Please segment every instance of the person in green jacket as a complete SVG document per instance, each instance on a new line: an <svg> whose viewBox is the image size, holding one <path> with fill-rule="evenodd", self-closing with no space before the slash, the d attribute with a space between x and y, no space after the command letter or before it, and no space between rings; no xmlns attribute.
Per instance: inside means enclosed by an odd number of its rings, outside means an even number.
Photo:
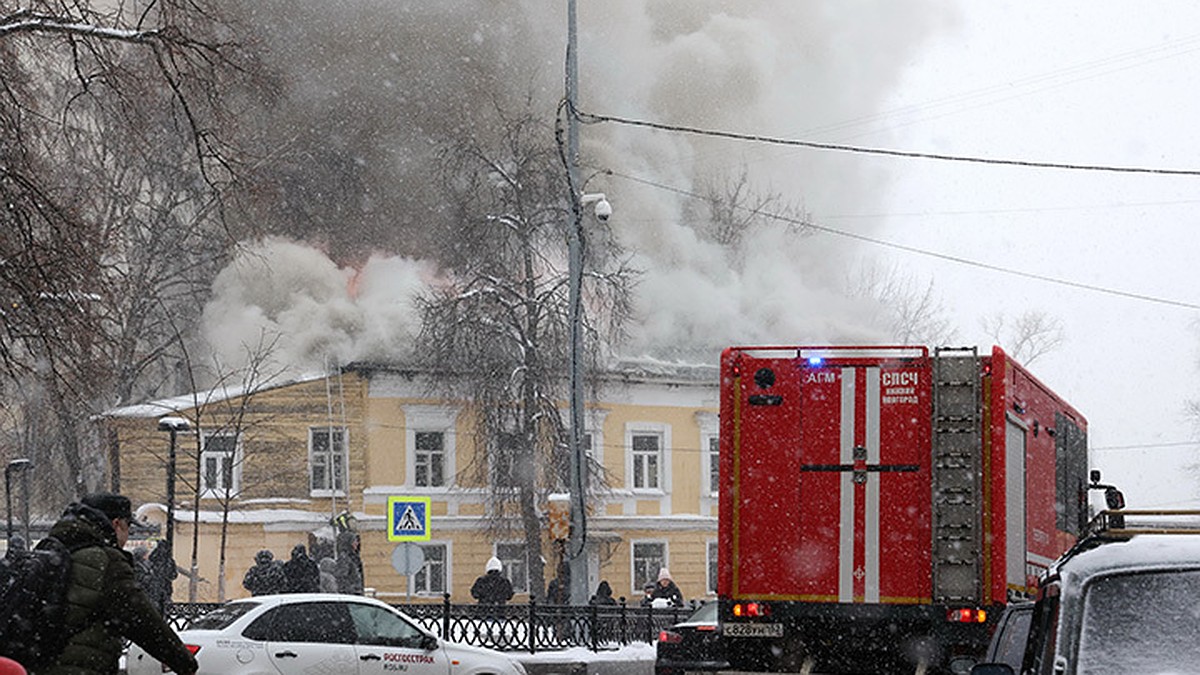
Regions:
<svg viewBox="0 0 1200 675"><path fill-rule="evenodd" d="M197 662L136 582L131 555L122 549L128 539L132 515L130 499L115 493L94 493L69 506L49 532L72 550L70 580L67 596L66 631L69 637L63 650L52 663L36 664L28 669L34 675L84 675L117 673L124 639L129 639L180 675L193 675L198 669Z"/></svg>

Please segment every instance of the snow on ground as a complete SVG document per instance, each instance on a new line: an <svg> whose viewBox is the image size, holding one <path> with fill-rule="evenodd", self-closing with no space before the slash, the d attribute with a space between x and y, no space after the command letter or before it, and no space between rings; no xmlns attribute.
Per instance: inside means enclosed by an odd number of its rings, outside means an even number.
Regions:
<svg viewBox="0 0 1200 675"><path fill-rule="evenodd" d="M527 652L506 652L511 656L522 663L526 668L530 675L613 675L627 674L640 675L652 675L654 669L655 645L646 643L633 643L614 650L604 650L596 652L578 647L565 650L539 652L531 654Z"/></svg>

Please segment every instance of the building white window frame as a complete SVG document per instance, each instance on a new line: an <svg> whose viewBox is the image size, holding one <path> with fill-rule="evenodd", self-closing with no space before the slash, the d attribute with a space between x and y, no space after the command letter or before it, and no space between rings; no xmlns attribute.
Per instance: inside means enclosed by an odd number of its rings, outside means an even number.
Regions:
<svg viewBox="0 0 1200 675"><path fill-rule="evenodd" d="M346 496L349 482L349 468L348 453L350 441L348 427L340 425L321 425L308 427L308 478L310 495L315 497ZM331 475L335 483L338 476L338 463L341 467L340 484L330 487L313 487L313 478L317 465L318 455L329 455L330 461L326 468L327 475ZM328 434L328 443L332 446L335 433L339 433L342 445L340 452L336 453L332 450L321 453L317 452L316 447L315 436L322 433Z"/></svg>
<svg viewBox="0 0 1200 675"><path fill-rule="evenodd" d="M402 407L405 421L405 485L420 490L428 490L439 491L453 487L457 473L456 464L456 425L460 409L448 406L424 405L407 405ZM417 433L442 433L443 484L434 486L416 486L417 450Z"/></svg>
<svg viewBox="0 0 1200 675"><path fill-rule="evenodd" d="M425 562L420 571L407 577L406 582L409 586L409 592L414 595L422 597L442 597L443 593L450 590L453 577L451 564L452 556L452 541L433 540L426 542L417 542L425 554ZM440 565L441 571L440 584L440 588L432 587L429 582L431 569L435 569ZM440 548L444 554L441 562L430 559L429 553L430 548Z"/></svg>
<svg viewBox="0 0 1200 675"><path fill-rule="evenodd" d="M501 560L503 568L502 574L510 580L515 594L525 593L529 591L528 561L526 555L527 547L525 541L506 541L496 543L493 549L493 554ZM505 547L506 551L501 551L501 547Z"/></svg>
<svg viewBox="0 0 1200 675"><path fill-rule="evenodd" d="M519 490L519 481L513 472L516 467L511 461L521 458L519 454L509 450L497 452L488 457L489 487L500 490ZM498 448L507 443L521 443L526 442L519 431L500 431L495 441ZM503 466L499 463L501 459L511 463L507 466Z"/></svg>
<svg viewBox="0 0 1200 675"><path fill-rule="evenodd" d="M706 593L711 596L716 595L718 582L719 568L718 564L719 558L719 547L717 539L708 539L706 542Z"/></svg>
<svg viewBox="0 0 1200 675"><path fill-rule="evenodd" d="M636 493L662 495L670 492L671 484L671 424L648 422L629 422L625 429L625 455L626 487ZM655 455L658 473L657 486L636 485L635 480L635 468L640 458L634 456L634 437L657 436L659 447ZM645 456L651 453L637 453Z"/></svg>
<svg viewBox="0 0 1200 675"><path fill-rule="evenodd" d="M701 471L700 480L700 494L704 497L716 499L719 492L719 482L715 487L712 483L713 476L718 476L719 468L719 422L718 417L715 413L701 411L695 413L695 418L700 434Z"/></svg>
<svg viewBox="0 0 1200 675"><path fill-rule="evenodd" d="M668 541L664 539L640 539L630 541L630 556L629 560L630 568L630 578L632 582L631 597L642 598L644 584L657 581L657 576L660 568L668 567L669 553ZM661 546L661 556L657 564L645 569L646 578L639 578L639 565L638 548L645 546ZM648 558L642 556L642 561Z"/></svg>
<svg viewBox="0 0 1200 675"><path fill-rule="evenodd" d="M414 434L413 452L414 456L414 467L413 482L416 487L425 487L429 488L446 487L448 482L446 468L445 431L426 431L416 430ZM436 448L428 447L422 448L422 440L427 442L436 438Z"/></svg>
<svg viewBox="0 0 1200 675"><path fill-rule="evenodd" d="M243 453L242 446L242 435L236 432L214 431L204 434L201 454L199 483L202 498L221 498L234 497L240 494L241 486ZM234 438L234 446L232 452L225 450L214 450L209 448L210 441L215 438ZM212 486L209 481L209 464L215 459L218 475L218 482L228 481L228 492L223 485ZM228 456L228 463L221 461Z"/></svg>

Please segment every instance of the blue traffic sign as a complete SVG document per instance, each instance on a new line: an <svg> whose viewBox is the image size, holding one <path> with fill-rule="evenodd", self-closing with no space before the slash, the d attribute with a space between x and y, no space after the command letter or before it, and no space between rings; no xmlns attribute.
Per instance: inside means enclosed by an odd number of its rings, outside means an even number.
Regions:
<svg viewBox="0 0 1200 675"><path fill-rule="evenodd" d="M414 541L427 540L431 539L430 524L430 497L416 497L392 496L388 499L388 541Z"/></svg>

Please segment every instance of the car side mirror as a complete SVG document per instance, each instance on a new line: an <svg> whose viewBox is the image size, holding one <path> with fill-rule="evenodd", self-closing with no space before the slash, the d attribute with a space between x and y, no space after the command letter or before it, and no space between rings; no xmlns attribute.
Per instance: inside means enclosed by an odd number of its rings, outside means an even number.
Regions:
<svg viewBox="0 0 1200 675"><path fill-rule="evenodd" d="M426 635L422 640L420 644L420 648L426 651L432 651L437 649L440 644L437 637Z"/></svg>
<svg viewBox="0 0 1200 675"><path fill-rule="evenodd" d="M986 663L982 664L976 664L970 671L970 675L1015 675L1013 668L1007 664L1001 663Z"/></svg>

